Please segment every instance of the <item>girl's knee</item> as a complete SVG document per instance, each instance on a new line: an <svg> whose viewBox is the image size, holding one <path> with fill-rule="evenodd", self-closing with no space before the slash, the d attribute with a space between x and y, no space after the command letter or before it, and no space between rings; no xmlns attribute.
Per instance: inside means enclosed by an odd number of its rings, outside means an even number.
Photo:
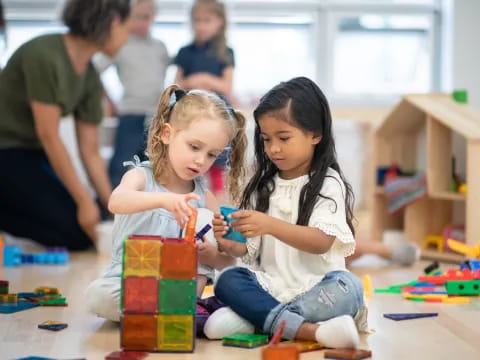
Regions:
<svg viewBox="0 0 480 360"><path fill-rule="evenodd" d="M230 294L235 291L239 283L238 280L242 278L247 275L249 271L246 268L235 266L224 268L217 277L214 288L215 295L221 300L222 300L224 294Z"/></svg>
<svg viewBox="0 0 480 360"><path fill-rule="evenodd" d="M89 312L112 321L120 321L120 311L119 307L120 301L120 278L101 278L92 282L87 288L85 292L86 305Z"/></svg>

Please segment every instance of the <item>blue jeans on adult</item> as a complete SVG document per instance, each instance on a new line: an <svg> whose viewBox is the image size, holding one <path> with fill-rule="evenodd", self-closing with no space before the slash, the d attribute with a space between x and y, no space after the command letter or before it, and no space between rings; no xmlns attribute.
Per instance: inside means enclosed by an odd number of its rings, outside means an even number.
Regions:
<svg viewBox="0 0 480 360"><path fill-rule="evenodd" d="M115 138L114 147L114 152L109 165L109 176L114 189L120 182L123 175L127 169L123 166L123 162L127 161L131 161L134 155L138 155L141 160L145 160L144 154L146 147L146 143L145 114L127 114L118 116L118 125Z"/></svg>
<svg viewBox="0 0 480 360"><path fill-rule="evenodd" d="M336 271L328 272L323 279L307 292L288 303L282 304L261 287L254 273L244 267L232 267L224 270L220 275L215 286L215 294L219 300L228 306L236 313L253 324L267 334L274 334L282 322L286 321L283 337L287 339L294 339L299 327L305 322L315 323L343 315L355 316L363 303L363 287L360 280L354 275L347 271Z"/></svg>

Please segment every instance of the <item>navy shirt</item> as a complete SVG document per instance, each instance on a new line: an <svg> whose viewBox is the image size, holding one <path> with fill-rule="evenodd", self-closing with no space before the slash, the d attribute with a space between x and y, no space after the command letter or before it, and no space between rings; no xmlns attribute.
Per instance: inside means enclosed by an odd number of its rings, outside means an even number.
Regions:
<svg viewBox="0 0 480 360"><path fill-rule="evenodd" d="M209 73L210 74L221 77L225 68L229 66L234 66L234 57L233 50L227 46L227 53L230 61L226 62L217 58L210 42L208 42L203 45L198 45L193 43L181 48L174 60L174 64L175 64L182 68L184 77L187 77L193 74L201 72Z"/></svg>

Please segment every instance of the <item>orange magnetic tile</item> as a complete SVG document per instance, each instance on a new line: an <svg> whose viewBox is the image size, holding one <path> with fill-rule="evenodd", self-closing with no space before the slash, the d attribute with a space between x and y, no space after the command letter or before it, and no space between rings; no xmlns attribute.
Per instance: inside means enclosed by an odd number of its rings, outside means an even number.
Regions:
<svg viewBox="0 0 480 360"><path fill-rule="evenodd" d="M184 241L183 239L166 239L163 244L161 258L161 277L165 279L195 279L197 275L197 250L195 245Z"/></svg>
<svg viewBox="0 0 480 360"><path fill-rule="evenodd" d="M143 350L152 351L156 349L157 337L157 315L131 314L123 314L121 321L121 347L125 350Z"/></svg>
<svg viewBox="0 0 480 360"><path fill-rule="evenodd" d="M152 314L157 313L158 303L158 280L154 277L133 277L132 276L124 278L123 289L123 311L129 313L148 313Z"/></svg>
<svg viewBox="0 0 480 360"><path fill-rule="evenodd" d="M262 349L262 360L297 360L300 358L299 355L300 353L298 347L294 345L284 345L278 344L280 345L267 346Z"/></svg>

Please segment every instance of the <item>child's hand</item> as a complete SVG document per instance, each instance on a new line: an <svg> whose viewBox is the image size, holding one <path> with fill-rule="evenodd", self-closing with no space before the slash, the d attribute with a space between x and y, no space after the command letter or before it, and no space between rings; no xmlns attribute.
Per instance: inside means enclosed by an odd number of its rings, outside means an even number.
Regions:
<svg viewBox="0 0 480 360"><path fill-rule="evenodd" d="M213 267L215 267L216 259L218 252L217 248L211 244L208 240L204 238L203 242L197 244L198 255L198 259L199 263L207 265Z"/></svg>
<svg viewBox="0 0 480 360"><path fill-rule="evenodd" d="M237 219L230 224L234 230L239 232L245 237L250 238L267 234L271 232L272 217L258 211L248 210L241 210L233 213L228 216L233 219Z"/></svg>
<svg viewBox="0 0 480 360"><path fill-rule="evenodd" d="M212 221L213 228L214 234L218 244L218 250L223 251L232 256L237 257L242 256L246 253L247 249L245 244L223 238L223 237L227 232L229 227L224 219L223 215L216 213Z"/></svg>
<svg viewBox="0 0 480 360"><path fill-rule="evenodd" d="M197 194L193 193L185 194L180 194L168 193L169 199L168 201L169 205L166 209L172 213L179 224L183 228L188 221L188 219L192 214L191 204L187 203L191 200L200 200L200 198Z"/></svg>

